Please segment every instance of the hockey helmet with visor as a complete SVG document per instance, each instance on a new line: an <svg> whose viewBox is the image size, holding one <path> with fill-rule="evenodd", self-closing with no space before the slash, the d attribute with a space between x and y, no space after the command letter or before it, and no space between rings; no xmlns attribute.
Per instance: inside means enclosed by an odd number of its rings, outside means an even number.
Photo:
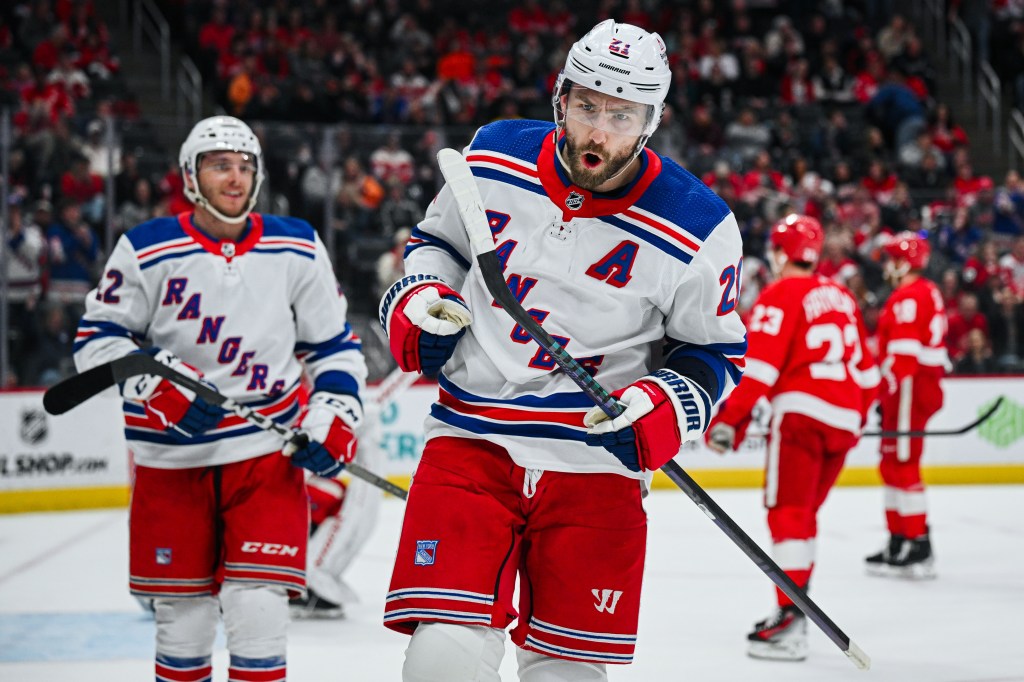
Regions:
<svg viewBox="0 0 1024 682"><path fill-rule="evenodd" d="M231 116L214 116L202 120L195 125L180 149L179 158L186 197L197 206L201 206L219 220L231 224L243 222L255 206L264 175L261 145L255 134L243 121ZM235 152L243 155L243 164L254 169L253 183L247 204L240 215L229 216L216 209L200 189L197 175L199 171L201 156L213 152Z"/></svg>
<svg viewBox="0 0 1024 682"><path fill-rule="evenodd" d="M608 19L598 24L571 47L563 70L556 81L552 101L556 126L564 127L566 118L613 134L640 137L635 153L639 153L660 122L671 79L665 45L658 33L650 33L638 27ZM574 90L578 96L570 102L569 93ZM600 93L608 97L597 97L587 91Z"/></svg>

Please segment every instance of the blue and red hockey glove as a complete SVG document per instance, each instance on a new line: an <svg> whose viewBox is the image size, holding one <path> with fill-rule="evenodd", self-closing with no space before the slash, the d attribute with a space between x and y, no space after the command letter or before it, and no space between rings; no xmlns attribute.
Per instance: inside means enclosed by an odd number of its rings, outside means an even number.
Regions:
<svg viewBox="0 0 1024 682"><path fill-rule="evenodd" d="M184 442L216 426L226 413L221 407L208 403L190 390L158 375L141 375L128 378L121 386L121 395L127 400L140 403L144 406L147 418L152 428L164 430L171 437ZM153 347L142 351L151 355L158 361L191 378L203 381L203 373L185 362L169 351Z"/></svg>
<svg viewBox="0 0 1024 682"><path fill-rule="evenodd" d="M699 438L705 430L711 408L709 397L697 383L671 370L661 369L640 379L626 387L612 393L627 409L612 421L599 407L592 408L584 417L584 423L588 428L586 443L592 446L601 446L610 452L627 468L635 472L656 470L665 464L679 452L682 443Z"/></svg>
<svg viewBox="0 0 1024 682"><path fill-rule="evenodd" d="M465 333L465 328L472 323L472 316L461 295L436 277L424 275L412 275L404 278L391 287L381 302L380 313L381 323L389 338L391 352L402 369L408 372L420 371L429 376L436 375L453 354L457 343Z"/></svg>
<svg viewBox="0 0 1024 682"><path fill-rule="evenodd" d="M339 474L355 455L357 443L355 431L363 419L362 405L355 396L344 394L334 394L322 391L313 393L296 426L309 437L308 445L299 449L285 449L285 454L290 454L292 463L321 476L330 478Z"/></svg>

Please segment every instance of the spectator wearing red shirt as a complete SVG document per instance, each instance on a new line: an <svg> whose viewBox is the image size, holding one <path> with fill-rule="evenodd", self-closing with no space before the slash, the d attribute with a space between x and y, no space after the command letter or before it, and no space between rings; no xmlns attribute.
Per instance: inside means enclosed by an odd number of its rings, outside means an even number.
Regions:
<svg viewBox="0 0 1024 682"><path fill-rule="evenodd" d="M773 167L771 157L767 150L761 150L755 154L753 168L743 175L743 191L741 197L744 201L755 202L767 194L773 192L786 192L786 181L784 175Z"/></svg>
<svg viewBox="0 0 1024 682"><path fill-rule="evenodd" d="M972 292L965 292L960 298L958 308L948 317L947 349L952 360L956 360L963 356L966 351L966 336L973 329L980 329L988 338L989 332L988 319L979 310L977 296Z"/></svg>
<svg viewBox="0 0 1024 682"><path fill-rule="evenodd" d="M510 30L514 33L522 35L533 33L546 34L551 26L548 17L538 0L527 0L522 5L518 5L508 12L507 20Z"/></svg>
<svg viewBox="0 0 1024 682"><path fill-rule="evenodd" d="M93 225L98 225L102 219L105 200L103 179L97 174L91 171L87 157L77 154L72 157L70 167L60 178L61 199L69 200L81 206L82 216Z"/></svg>
<svg viewBox="0 0 1024 682"><path fill-rule="evenodd" d="M933 143L947 156L952 154L955 149L968 146L968 138L965 132L954 120L948 104L939 102L929 119L929 130L932 136Z"/></svg>
<svg viewBox="0 0 1024 682"><path fill-rule="evenodd" d="M996 244L991 241L986 241L979 246L977 253L969 257L965 262L962 273L964 288L977 292L985 288L989 279L994 276L1008 283L1012 277L1011 272L1001 264Z"/></svg>
<svg viewBox="0 0 1024 682"><path fill-rule="evenodd" d="M868 52L865 67L855 76L853 88L854 98L862 104L867 104L875 95L880 85L884 81L886 74L885 66L880 54L876 52Z"/></svg>
<svg viewBox="0 0 1024 682"><path fill-rule="evenodd" d="M783 103L790 105L802 105L814 102L816 98L815 87L810 77L808 61L802 57L789 62L786 75L782 78L780 95Z"/></svg>
<svg viewBox="0 0 1024 682"><path fill-rule="evenodd" d="M845 245L846 239L842 236L833 234L826 238L824 242L822 256L815 271L819 275L829 278L845 286L853 276L860 272L860 266L848 255L848 251Z"/></svg>
<svg viewBox="0 0 1024 682"><path fill-rule="evenodd" d="M374 151L369 158L372 173L381 183L386 185L390 182L396 181L403 185L407 185L412 181L414 173L414 161L412 155L401 147L401 140L399 132L390 132L385 144Z"/></svg>
<svg viewBox="0 0 1024 682"><path fill-rule="evenodd" d="M953 268L949 268L944 270L938 284L940 292L942 296L947 317L951 314L958 308L960 299L963 294L960 283L960 277L957 271Z"/></svg>
<svg viewBox="0 0 1024 682"><path fill-rule="evenodd" d="M743 178L731 169L727 161L720 159L716 161L714 168L703 175L701 179L707 186L713 189L722 184L728 184L732 189L734 194L738 196L743 193L744 185Z"/></svg>
<svg viewBox="0 0 1024 682"><path fill-rule="evenodd" d="M212 52L217 55L227 52L230 48L235 32L235 27L227 22L227 14L224 6L216 5L212 11L210 20L203 24L199 31L198 42L200 49Z"/></svg>
<svg viewBox="0 0 1024 682"><path fill-rule="evenodd" d="M969 206L974 203L978 193L987 186L989 188L993 187L991 179L985 176L975 176L972 165L968 162L962 162L956 166L956 173L953 183L956 194L958 206Z"/></svg>
<svg viewBox="0 0 1024 682"><path fill-rule="evenodd" d="M898 183L898 177L888 169L884 162L874 158L869 164L867 175L862 179L861 184L868 192L873 200L880 204L887 204L891 199Z"/></svg>
<svg viewBox="0 0 1024 682"><path fill-rule="evenodd" d="M175 161L171 161L167 172L158 184L162 196L161 203L166 203L168 215L178 215L192 210L192 204L184 195L184 184L179 166Z"/></svg>
<svg viewBox="0 0 1024 682"><path fill-rule="evenodd" d="M53 28L49 38L39 43L35 48L32 55L32 64L46 71L50 71L57 65L61 51L69 42L68 29L64 23L58 23Z"/></svg>

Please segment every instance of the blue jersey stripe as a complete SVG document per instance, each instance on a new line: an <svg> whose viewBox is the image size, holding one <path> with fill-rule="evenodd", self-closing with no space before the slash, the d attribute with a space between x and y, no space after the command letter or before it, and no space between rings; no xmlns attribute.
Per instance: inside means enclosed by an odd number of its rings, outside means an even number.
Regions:
<svg viewBox="0 0 1024 682"><path fill-rule="evenodd" d="M122 326L112 322L106 321L93 321L83 318L79 324L79 331L87 329L94 329L98 330L82 340L76 340L73 345L73 352L77 352L90 342L103 338L115 337L126 338L132 340L141 339L144 335L132 331Z"/></svg>
<svg viewBox="0 0 1024 682"><path fill-rule="evenodd" d="M541 438L557 440L568 440L581 442L585 440L586 432L554 424L520 423L487 421L457 413L442 405L434 404L431 408L431 416L442 422L469 432L484 435L502 435L532 438Z"/></svg>
<svg viewBox="0 0 1024 682"><path fill-rule="evenodd" d="M280 248L256 247L251 250L252 253L274 254L289 253L295 254L310 260L315 260L315 254L308 251L304 251L294 248Z"/></svg>
<svg viewBox="0 0 1024 682"><path fill-rule="evenodd" d="M252 425L244 428L222 433L204 433L187 439L171 437L162 433L125 428L126 440L148 442L163 445L178 446L203 444L229 440L235 438L263 431L260 427ZM287 411L274 415L273 419L281 423L288 423L295 417L299 409L298 403L296 401Z"/></svg>
<svg viewBox="0 0 1024 682"><path fill-rule="evenodd" d="M446 241L434 235L428 233L424 231L417 226L412 229L411 238L420 239L423 243L407 245L402 258L408 258L411 252L417 249L430 246L442 249L446 252L464 269L468 270L470 267L470 263L456 248Z"/></svg>
<svg viewBox="0 0 1024 682"><path fill-rule="evenodd" d="M438 380L440 387L456 398L464 402L493 404L498 406L513 407L524 407L554 410L561 409L577 409L584 408L588 409L594 406L593 401L582 392L557 393L547 396L526 395L511 399L499 399L477 396L457 386L443 375L439 375Z"/></svg>
<svg viewBox="0 0 1024 682"><path fill-rule="evenodd" d="M647 231L614 216L601 216L600 220L617 227L630 234L640 239L645 241L666 253L685 263L689 264L692 260L692 255L675 246L670 242Z"/></svg>
<svg viewBox="0 0 1024 682"><path fill-rule="evenodd" d="M471 171L475 177L497 181L517 187L541 195L546 196L546 192L540 184L525 180L515 175L492 168L474 166Z"/></svg>
<svg viewBox="0 0 1024 682"><path fill-rule="evenodd" d="M196 248L186 251L166 254L148 261L140 265L140 269L144 270L159 263L167 260L186 257L197 254L207 253L201 245Z"/></svg>

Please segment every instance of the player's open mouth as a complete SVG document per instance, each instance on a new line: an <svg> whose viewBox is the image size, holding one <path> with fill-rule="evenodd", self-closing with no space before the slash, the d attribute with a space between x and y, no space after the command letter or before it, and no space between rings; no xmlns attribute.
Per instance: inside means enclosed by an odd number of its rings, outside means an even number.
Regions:
<svg viewBox="0 0 1024 682"><path fill-rule="evenodd" d="M602 159L597 155L593 153L587 152L582 155L582 160L584 165L589 169L593 169L597 167L602 163Z"/></svg>

